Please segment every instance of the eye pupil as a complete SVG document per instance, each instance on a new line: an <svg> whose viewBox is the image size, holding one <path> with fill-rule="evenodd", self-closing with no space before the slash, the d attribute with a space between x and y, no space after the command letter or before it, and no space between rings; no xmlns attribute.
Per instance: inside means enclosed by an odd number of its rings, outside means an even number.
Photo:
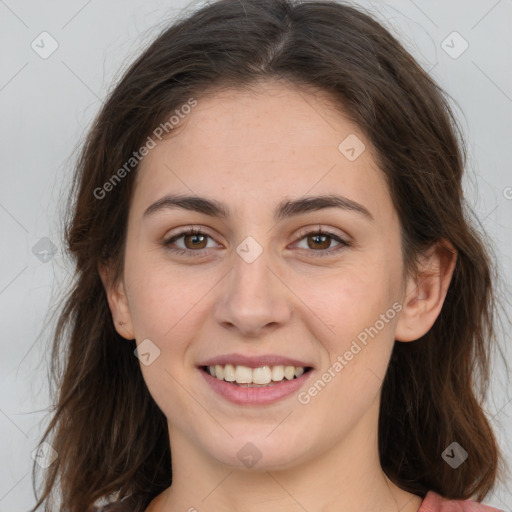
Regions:
<svg viewBox="0 0 512 512"><path fill-rule="evenodd" d="M325 235L314 235L309 237L308 236L308 240L312 239L316 241L313 243L318 245L312 245L308 243L309 248L319 248L324 249L329 248L330 242L330 237ZM323 245L322 241L318 242L319 239L323 239ZM322 244L322 245L319 246L318 244Z"/></svg>
<svg viewBox="0 0 512 512"><path fill-rule="evenodd" d="M205 242L206 237L205 235L197 234L190 234L192 235L187 235L184 237L185 245L188 248L198 248L198 244L196 243L197 239L201 238L203 243ZM193 239L192 245L193 246L189 247L186 240ZM204 247L199 247L200 249ZM200 240L199 245L201 242Z"/></svg>

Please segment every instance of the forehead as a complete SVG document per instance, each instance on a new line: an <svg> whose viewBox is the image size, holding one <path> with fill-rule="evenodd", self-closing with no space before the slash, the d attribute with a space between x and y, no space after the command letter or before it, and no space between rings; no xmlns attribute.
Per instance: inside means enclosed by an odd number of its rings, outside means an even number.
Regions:
<svg viewBox="0 0 512 512"><path fill-rule="evenodd" d="M193 194L218 198L246 209L254 209L276 203L285 196L293 197L338 192L368 206L375 216L385 213L383 209L392 207L382 172L375 165L371 146L357 125L349 121L328 95L277 83L266 83L250 90L226 90L197 99L197 105L181 119L177 131L158 143L141 162L137 176L133 207L139 217L144 208L167 193Z"/></svg>

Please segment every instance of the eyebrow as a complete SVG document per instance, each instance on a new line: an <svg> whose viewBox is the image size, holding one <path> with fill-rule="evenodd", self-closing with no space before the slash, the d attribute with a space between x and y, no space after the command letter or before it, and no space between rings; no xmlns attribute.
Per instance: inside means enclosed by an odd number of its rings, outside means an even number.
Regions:
<svg viewBox="0 0 512 512"><path fill-rule="evenodd" d="M274 220L278 221L298 215L328 208L338 208L344 210L357 212L361 214L369 220L375 219L366 207L346 197L333 194L329 195L325 195L305 197L293 200L283 200L276 207L274 211ZM143 218L151 217L157 213L167 210L180 209L196 212L219 218L226 219L231 216L229 208L218 201L198 196L174 194L168 194L155 202L148 207L143 214Z"/></svg>

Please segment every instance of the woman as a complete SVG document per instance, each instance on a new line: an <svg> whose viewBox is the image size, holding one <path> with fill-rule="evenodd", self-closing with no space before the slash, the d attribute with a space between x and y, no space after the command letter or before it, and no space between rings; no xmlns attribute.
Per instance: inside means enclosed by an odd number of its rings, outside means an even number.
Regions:
<svg viewBox="0 0 512 512"><path fill-rule="evenodd" d="M78 162L65 238L77 268L76 283L59 319L52 352L56 362L65 342L67 352L55 414L42 440L48 437L59 458L49 467L37 509L59 486L65 511L91 511L103 501L117 502L102 509L145 512L267 510L419 512L497 510L480 504L500 476L501 455L478 394L487 384L489 351L493 346L495 301L491 261L480 236L468 221L461 185L465 157L454 119L441 90L394 38L372 18L350 6L331 2L255 1L222 0L208 5L165 30L129 69L108 98L91 129ZM480 375L481 390L472 388Z"/></svg>

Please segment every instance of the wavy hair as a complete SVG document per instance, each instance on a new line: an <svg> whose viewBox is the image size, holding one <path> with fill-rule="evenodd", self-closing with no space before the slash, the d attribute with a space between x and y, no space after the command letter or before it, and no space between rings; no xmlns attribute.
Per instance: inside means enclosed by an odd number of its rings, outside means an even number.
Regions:
<svg viewBox="0 0 512 512"><path fill-rule="evenodd" d="M105 186L162 123L192 97L198 100L221 89L250 87L262 80L281 80L294 85L324 91L350 120L356 123L374 147L378 166L385 176L400 222L404 268L412 276L421 253L444 238L451 242L459 254L443 308L429 332L413 343L395 343L382 390L378 437L381 466L389 478L401 488L423 497L429 489L452 499L485 498L503 470L504 461L482 403L488 389L490 355L497 342L498 299L494 261L483 234L476 230L461 186L466 159L465 143L445 93L387 29L359 8L333 1L253 0L220 0L201 7L167 26L123 74L104 102L79 151L65 219L64 241L75 271L72 285L63 302L52 338L50 374L57 391L51 418L40 442L48 441L59 456L45 472L41 495L33 511L45 504L48 511L54 494L60 498L59 511L90 512L98 500L127 500L141 508L172 484L171 459L166 418L147 390L134 350L137 343L123 339L115 330L98 267L109 265L112 283L122 278L128 213L138 166L110 186L108 197L100 197ZM440 458L444 449L456 440L471 456L455 471Z"/></svg>

